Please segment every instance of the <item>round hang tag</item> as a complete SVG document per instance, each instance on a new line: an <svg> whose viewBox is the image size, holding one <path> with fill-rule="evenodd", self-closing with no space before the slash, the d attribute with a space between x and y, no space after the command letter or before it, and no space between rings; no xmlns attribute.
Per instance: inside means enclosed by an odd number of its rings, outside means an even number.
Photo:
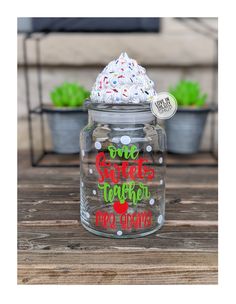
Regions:
<svg viewBox="0 0 236 304"><path fill-rule="evenodd" d="M164 120L169 119L176 113L177 109L177 102L174 96L171 94L167 92L159 92L152 101L150 105L151 110L154 116L155 116L159 119Z"/></svg>

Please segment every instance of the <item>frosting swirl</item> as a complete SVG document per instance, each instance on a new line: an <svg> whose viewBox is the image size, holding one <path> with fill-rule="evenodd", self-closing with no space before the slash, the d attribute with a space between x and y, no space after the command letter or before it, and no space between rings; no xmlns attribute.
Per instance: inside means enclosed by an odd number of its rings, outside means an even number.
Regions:
<svg viewBox="0 0 236 304"><path fill-rule="evenodd" d="M143 103L152 101L154 97L157 93L154 89L154 84L152 80L150 80L146 73L146 70L136 62L136 60L129 58L126 53L122 53L118 59L110 62L103 70L98 76L94 85L92 89L90 98L92 102L97 103Z"/></svg>

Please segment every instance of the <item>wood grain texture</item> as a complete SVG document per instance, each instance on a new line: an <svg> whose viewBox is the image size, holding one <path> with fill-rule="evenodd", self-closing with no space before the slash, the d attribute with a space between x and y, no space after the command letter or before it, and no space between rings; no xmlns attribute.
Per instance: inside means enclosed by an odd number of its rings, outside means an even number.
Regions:
<svg viewBox="0 0 236 304"><path fill-rule="evenodd" d="M162 229L147 237L136 239L120 240L103 238L92 235L81 226L79 219L79 168L33 168L29 166L27 153L19 153L18 188L18 284L218 284L218 235L217 168L203 167L168 168L167 172L166 211L166 223Z"/></svg>

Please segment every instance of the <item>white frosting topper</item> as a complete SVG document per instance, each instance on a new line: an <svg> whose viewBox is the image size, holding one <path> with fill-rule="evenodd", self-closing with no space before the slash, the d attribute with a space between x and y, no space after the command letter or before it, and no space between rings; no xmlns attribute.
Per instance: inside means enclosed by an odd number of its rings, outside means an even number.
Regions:
<svg viewBox="0 0 236 304"><path fill-rule="evenodd" d="M157 93L154 89L154 85L153 81L149 79L144 68L137 64L136 60L130 59L126 53L122 53L118 59L110 62L98 76L94 85L92 89L90 98L92 102L97 103L143 103L152 101L154 97Z"/></svg>

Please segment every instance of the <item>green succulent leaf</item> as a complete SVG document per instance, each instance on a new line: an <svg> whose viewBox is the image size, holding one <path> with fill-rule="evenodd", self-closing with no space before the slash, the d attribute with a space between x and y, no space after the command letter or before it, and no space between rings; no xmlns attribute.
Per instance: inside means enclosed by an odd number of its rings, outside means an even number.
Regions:
<svg viewBox="0 0 236 304"><path fill-rule="evenodd" d="M179 106L186 107L193 106L197 107L201 107L205 105L207 98L207 94L202 94L200 86L198 82L194 82L186 80L180 80L175 87L170 86L172 87L169 88L169 92L175 97Z"/></svg>
<svg viewBox="0 0 236 304"><path fill-rule="evenodd" d="M54 106L59 107L77 107L82 106L85 100L86 99L90 96L90 92L80 85L76 83L72 83L64 82L63 84L55 88L50 94L51 99Z"/></svg>

